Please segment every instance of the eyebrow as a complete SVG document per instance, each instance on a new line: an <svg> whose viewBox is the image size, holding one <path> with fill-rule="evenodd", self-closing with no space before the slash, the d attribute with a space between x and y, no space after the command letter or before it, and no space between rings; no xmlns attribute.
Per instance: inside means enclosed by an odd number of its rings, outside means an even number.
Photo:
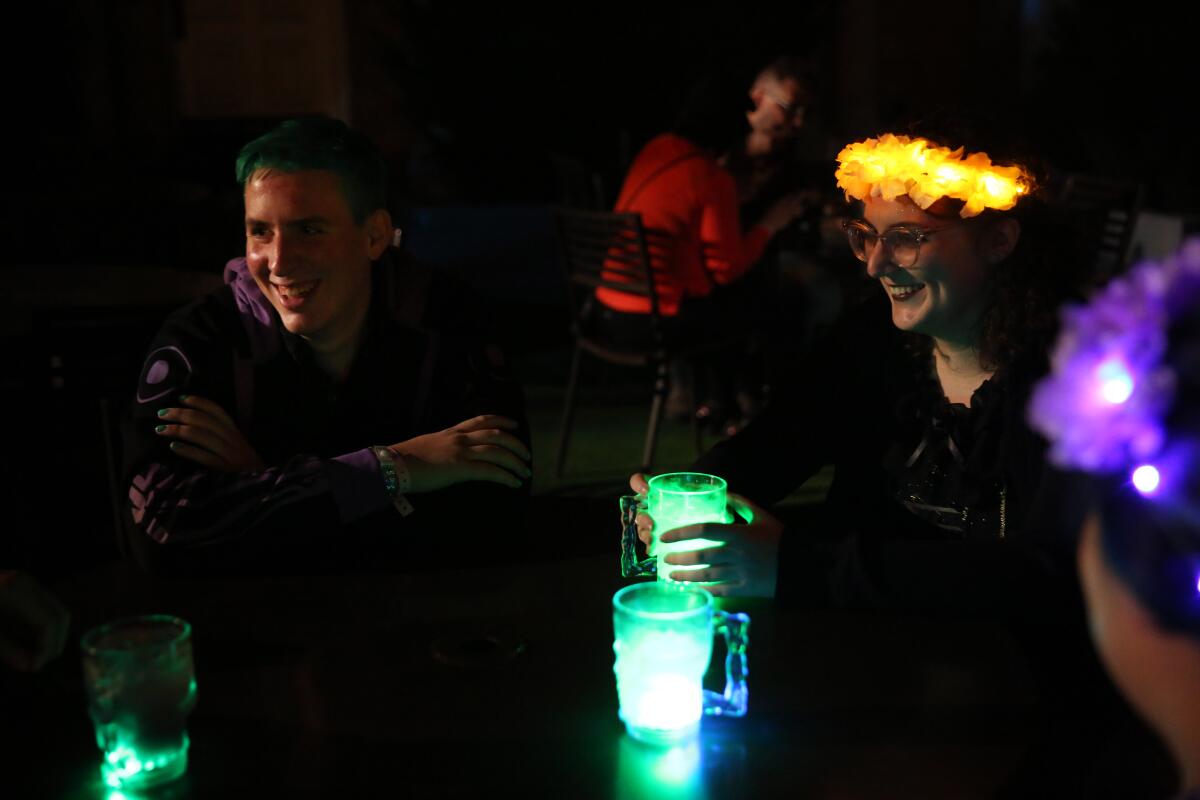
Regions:
<svg viewBox="0 0 1200 800"><path fill-rule="evenodd" d="M330 224L330 219L317 215L294 220L287 220L284 224L285 227L290 227L295 228L310 225L326 225ZM245 222L247 227L258 225L269 225L268 222L254 218L246 217Z"/></svg>
<svg viewBox="0 0 1200 800"><path fill-rule="evenodd" d="M924 229L930 227L924 223L912 221L901 221L888 226L883 232L885 232L899 228L919 228ZM879 229L863 217L858 217L857 221L862 222L878 233Z"/></svg>

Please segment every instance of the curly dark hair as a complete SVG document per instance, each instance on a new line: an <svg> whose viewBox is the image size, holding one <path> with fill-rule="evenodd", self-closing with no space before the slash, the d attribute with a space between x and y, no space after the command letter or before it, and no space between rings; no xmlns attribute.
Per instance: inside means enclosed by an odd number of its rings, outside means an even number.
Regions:
<svg viewBox="0 0 1200 800"><path fill-rule="evenodd" d="M1083 270L1072 222L1057 212L1037 193L1021 200L1017 207L1007 212L984 212L990 215L1006 214L1021 223L1021 234L1013 253L992 270L989 302L982 317L979 338L979 355L982 364L994 368L1010 365L1018 359L1029 357L1044 358L1058 331L1058 310L1063 301L1077 296Z"/></svg>

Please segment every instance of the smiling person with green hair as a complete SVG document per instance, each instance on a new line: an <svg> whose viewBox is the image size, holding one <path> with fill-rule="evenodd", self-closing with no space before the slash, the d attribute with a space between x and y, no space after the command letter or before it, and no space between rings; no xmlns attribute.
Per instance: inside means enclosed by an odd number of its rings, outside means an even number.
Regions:
<svg viewBox="0 0 1200 800"><path fill-rule="evenodd" d="M387 204L384 160L368 138L333 119L304 119L287 122L243 147L235 165L245 202L245 255L226 264L224 288L170 316L151 346L123 431L130 542L145 563L190 569L368 566L418 563L434 552L456 550L465 542L444 540L448 531L467 532L519 524L527 495L530 453L521 390L509 376L499 349L480 335L482 314L463 290L417 272L391 252L395 234Z"/></svg>

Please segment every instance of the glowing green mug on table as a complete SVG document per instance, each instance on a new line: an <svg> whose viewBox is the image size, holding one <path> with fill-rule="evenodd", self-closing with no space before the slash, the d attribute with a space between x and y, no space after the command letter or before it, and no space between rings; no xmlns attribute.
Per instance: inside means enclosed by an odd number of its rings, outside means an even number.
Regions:
<svg viewBox="0 0 1200 800"><path fill-rule="evenodd" d="M746 656L749 616L715 610L712 595L704 589L682 583L657 581L637 583L619 590L613 598L615 670L621 719L632 738L652 744L672 745L696 736L703 715L743 717L748 707ZM703 690L702 681L711 659L713 634L724 634L727 650L724 694Z"/></svg>
<svg viewBox="0 0 1200 800"><path fill-rule="evenodd" d="M681 542L665 544L659 542L659 536L665 531L697 523L712 522L723 523L733 521L726 508L727 498L727 482L718 476L692 472L659 474L649 479L646 495L628 495L620 498L622 514L622 573L624 577L657 576L659 580L671 581L668 575L673 572L703 569L707 564L685 567L666 564L664 560L667 554L721 546L720 542L699 538ZM648 558L642 561L637 560L636 547L638 541L636 515L644 510L654 521L653 538L647 549Z"/></svg>
<svg viewBox="0 0 1200 800"><path fill-rule="evenodd" d="M189 623L172 616L153 615L122 619L90 630L81 641L85 682L98 745L104 754L101 770L105 784L114 788L138 789L164 784L186 773L189 742L186 731L186 719L197 701Z"/></svg>

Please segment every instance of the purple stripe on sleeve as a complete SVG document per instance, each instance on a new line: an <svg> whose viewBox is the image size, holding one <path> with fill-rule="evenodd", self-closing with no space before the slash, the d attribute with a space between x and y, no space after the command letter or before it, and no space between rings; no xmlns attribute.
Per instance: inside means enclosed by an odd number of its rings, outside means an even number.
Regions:
<svg viewBox="0 0 1200 800"><path fill-rule="evenodd" d="M343 523L351 522L372 512L390 505L377 458L368 447L324 462L325 472Z"/></svg>
<svg viewBox="0 0 1200 800"><path fill-rule="evenodd" d="M160 544L170 542L188 547L240 538L261 527L270 527L272 520L311 519L320 515L323 504L332 518L334 501L322 461L314 456L297 456L280 465L252 473L225 474L204 469L193 469L185 465L153 463L132 481L129 491L130 506L134 523Z"/></svg>

